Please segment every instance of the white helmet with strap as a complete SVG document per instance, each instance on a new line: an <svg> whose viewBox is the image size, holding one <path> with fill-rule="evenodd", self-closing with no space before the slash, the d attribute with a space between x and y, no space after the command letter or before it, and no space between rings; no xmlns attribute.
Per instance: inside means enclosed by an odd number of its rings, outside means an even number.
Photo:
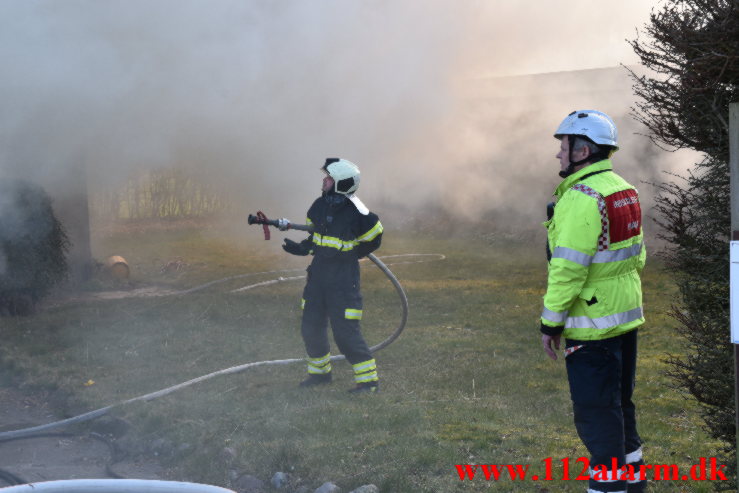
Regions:
<svg viewBox="0 0 739 493"><path fill-rule="evenodd" d="M359 212L363 215L369 214L369 210L355 194L360 184L360 172L358 167L350 161L340 158L327 158L322 169L329 176L334 180L334 192L346 196L355 206Z"/></svg>
<svg viewBox="0 0 739 493"><path fill-rule="evenodd" d="M574 167L594 158L603 159L609 158L618 148L617 142L618 138L617 129L614 122L607 114L594 110L581 110L570 113L560 124L553 136L561 141L564 136L570 136L569 141L569 157L574 149L574 137L580 137L602 146L602 150L579 162L572 162L570 156L570 165L566 171L560 172L560 176L565 177L572 173Z"/></svg>
<svg viewBox="0 0 739 493"><path fill-rule="evenodd" d="M566 135L584 136L596 144L603 145L618 149L617 140L617 129L612 119L604 113L594 110L582 110L572 112L564 119L555 132L554 137L560 140Z"/></svg>
<svg viewBox="0 0 739 493"><path fill-rule="evenodd" d="M334 181L334 192L348 196L353 193L358 189L360 181L360 172L358 167L353 163L347 160L339 158L327 158L325 163L322 168Z"/></svg>

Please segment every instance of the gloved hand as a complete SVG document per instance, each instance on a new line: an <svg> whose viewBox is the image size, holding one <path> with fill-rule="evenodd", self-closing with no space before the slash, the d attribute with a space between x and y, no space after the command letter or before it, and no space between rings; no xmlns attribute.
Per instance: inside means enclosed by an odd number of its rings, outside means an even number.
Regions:
<svg viewBox="0 0 739 493"><path fill-rule="evenodd" d="M287 238L285 238L282 247L285 251L289 253L294 255L303 256L308 255L309 252L307 250L301 243L298 243Z"/></svg>

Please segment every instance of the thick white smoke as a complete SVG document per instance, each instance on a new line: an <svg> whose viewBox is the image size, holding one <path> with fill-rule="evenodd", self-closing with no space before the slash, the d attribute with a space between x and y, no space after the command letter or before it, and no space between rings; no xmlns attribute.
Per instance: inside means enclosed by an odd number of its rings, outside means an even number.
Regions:
<svg viewBox="0 0 739 493"><path fill-rule="evenodd" d="M584 0L565 0L531 3L486 0L270 1L265 0L49 1L8 0L0 3L0 62L4 74L0 81L0 170L16 176L29 176L48 188L58 186L74 166L85 163L90 188L119 183L139 170L177 165L237 196L243 210L270 209L275 215L302 216L311 199L319 193L323 158L340 155L358 163L363 172L361 196L373 210L390 203L414 206L431 204L471 218L490 210L530 214L538 219L556 180L556 142L550 135L563 116L574 109L595 108L613 114L625 143L619 159L634 166L649 166L628 177L635 181L654 175L660 161L639 162L647 144L630 134L636 128L627 113L633 101L623 70L589 71L570 76L516 77L512 75L611 67L637 61L624 39L634 36L636 27L645 23L653 2L623 1L617 9L602 8Z"/></svg>

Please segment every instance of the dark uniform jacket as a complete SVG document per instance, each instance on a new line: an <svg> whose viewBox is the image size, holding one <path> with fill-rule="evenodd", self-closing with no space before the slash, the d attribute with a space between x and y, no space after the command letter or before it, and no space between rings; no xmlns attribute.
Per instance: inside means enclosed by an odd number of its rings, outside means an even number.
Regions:
<svg viewBox="0 0 739 493"><path fill-rule="evenodd" d="M366 215L361 214L350 200L343 195L332 193L327 193L315 200L307 212L307 223L315 228L309 237L300 243L301 248L305 253L315 255L311 266L324 267L328 264L344 264L348 262L355 262L380 247L383 227L379 220L377 215L371 212Z"/></svg>

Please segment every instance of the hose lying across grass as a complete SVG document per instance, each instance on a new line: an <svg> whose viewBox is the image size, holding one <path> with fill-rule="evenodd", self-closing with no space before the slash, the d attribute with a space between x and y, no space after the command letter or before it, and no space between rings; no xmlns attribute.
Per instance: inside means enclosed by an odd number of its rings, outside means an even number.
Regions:
<svg viewBox="0 0 739 493"><path fill-rule="evenodd" d="M195 378L174 386L158 391L133 398L70 418L30 428L8 431L0 433L0 442L15 439L29 437L68 425L84 422L103 416L115 408L138 401L149 401L166 395L194 384L219 376L239 373L252 368L263 366L285 365L305 361L303 357L290 359L274 360L255 362L220 370L200 377ZM399 325L385 340L370 348L370 352L376 352L386 347L398 338L406 325L408 313L408 303L406 294L396 277L382 261L372 254L367 257L387 276L397 291L402 307L402 313ZM404 254L400 255L385 256L382 258L433 256L442 261L446 256L440 254ZM181 294L188 294L224 281L220 280L177 293ZM336 355L331 357L332 362L345 359L343 355ZM268 283L301 278L302 276L291 278L281 278ZM422 261L398 262L400 263L417 263ZM232 276L225 280L231 280L240 276Z"/></svg>

